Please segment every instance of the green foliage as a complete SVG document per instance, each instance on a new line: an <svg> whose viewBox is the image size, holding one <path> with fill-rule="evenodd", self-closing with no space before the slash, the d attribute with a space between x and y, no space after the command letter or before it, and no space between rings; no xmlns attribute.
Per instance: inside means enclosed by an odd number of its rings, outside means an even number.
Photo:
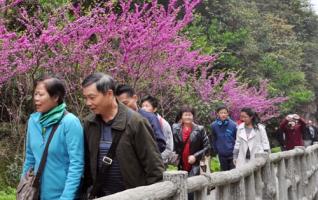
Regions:
<svg viewBox="0 0 318 200"><path fill-rule="evenodd" d="M170 171L177 171L178 169L176 166L172 165L168 165L167 169L165 170Z"/></svg>
<svg viewBox="0 0 318 200"><path fill-rule="evenodd" d="M22 170L22 165L23 161L22 156L16 156L16 157L8 166L7 164L7 169L5 173L6 182L13 186L18 184L18 182L19 182Z"/></svg>
<svg viewBox="0 0 318 200"><path fill-rule="evenodd" d="M70 0L53 0L55 1L47 0L38 0L39 3L42 7L47 8L58 8L71 2Z"/></svg>
<svg viewBox="0 0 318 200"><path fill-rule="evenodd" d="M241 0L218 1L204 0L202 4L198 9L195 20L186 30L185 34L193 40L193 49L200 49L204 52L218 54L219 56L217 61L213 63L212 71L218 70L222 71L230 69L241 70L244 78L247 82L256 83L260 80L267 79L269 82L269 89L271 97L282 95L288 97L288 101L282 105L282 112L289 112L313 101L318 92L318 86L317 82L318 74L318 61L316 57L318 50L318 17L310 11L308 1L304 0L281 1L277 0L272 1L268 0L264 1L260 0L251 1Z"/></svg>
<svg viewBox="0 0 318 200"><path fill-rule="evenodd" d="M281 152L281 148L279 147L275 147L271 149L271 153L276 153Z"/></svg>
<svg viewBox="0 0 318 200"><path fill-rule="evenodd" d="M9 187L5 188L6 189L0 191L0 200L15 200L16 198L16 190L14 188Z"/></svg>
<svg viewBox="0 0 318 200"><path fill-rule="evenodd" d="M286 113L293 109L294 108L300 107L304 104L307 104L314 100L314 94L312 91L304 89L305 90L292 91L289 96L289 101L288 101L282 105L282 112Z"/></svg>
<svg viewBox="0 0 318 200"><path fill-rule="evenodd" d="M185 30L185 34L193 41L192 49L201 49L201 52L205 54L218 54L218 60L213 64L214 68L231 67L237 67L242 64L236 55L238 53L237 51L248 35L247 34L247 30L243 28L233 31L228 31L215 19L211 21L211 24L202 24L202 18L200 15L196 15L194 22Z"/></svg>
<svg viewBox="0 0 318 200"><path fill-rule="evenodd" d="M211 172L216 172L220 171L220 164L219 160L217 156L213 157L212 157L210 161L210 168Z"/></svg>

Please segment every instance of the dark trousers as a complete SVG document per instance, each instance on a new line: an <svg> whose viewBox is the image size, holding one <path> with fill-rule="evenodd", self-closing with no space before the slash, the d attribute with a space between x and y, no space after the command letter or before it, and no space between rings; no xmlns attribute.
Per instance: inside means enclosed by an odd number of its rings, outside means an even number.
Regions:
<svg viewBox="0 0 318 200"><path fill-rule="evenodd" d="M235 168L233 161L233 156L219 156L220 165L221 167L221 171L225 171L230 170L234 168Z"/></svg>

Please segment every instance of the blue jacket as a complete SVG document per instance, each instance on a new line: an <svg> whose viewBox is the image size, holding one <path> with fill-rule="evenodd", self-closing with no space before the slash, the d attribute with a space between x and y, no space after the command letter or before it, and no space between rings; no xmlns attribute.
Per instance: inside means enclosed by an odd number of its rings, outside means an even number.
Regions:
<svg viewBox="0 0 318 200"><path fill-rule="evenodd" d="M160 123L157 117L154 113L148 112L142 109L139 109L138 111L140 115L141 115L148 120L154 132L154 136L158 146L160 153L162 153L166 148L166 139L162 131Z"/></svg>
<svg viewBox="0 0 318 200"><path fill-rule="evenodd" d="M233 156L233 151L235 143L237 130L236 123L230 119L224 120L227 122L225 122L218 119L211 124L212 134L212 145L215 152L217 154L220 156Z"/></svg>
<svg viewBox="0 0 318 200"><path fill-rule="evenodd" d="M69 112L61 120L49 146L48 154L46 164L41 178L40 199L43 200L73 200L75 197L79 188L84 166L84 145L83 130L80 122L78 118ZM43 137L42 136L40 122L39 124L40 113L33 113L30 117L28 123L26 146L26 156L23 168L23 176L32 166L37 171L45 146L47 140L53 128L49 127Z"/></svg>

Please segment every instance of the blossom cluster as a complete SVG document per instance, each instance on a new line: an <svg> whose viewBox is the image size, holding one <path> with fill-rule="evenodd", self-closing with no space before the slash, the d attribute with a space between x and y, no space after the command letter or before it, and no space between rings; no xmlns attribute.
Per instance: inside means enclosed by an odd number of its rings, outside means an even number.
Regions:
<svg viewBox="0 0 318 200"><path fill-rule="evenodd" d="M95 71L103 71L113 76L120 82L130 83L137 91L149 91L155 95L160 92L173 90L173 86L191 85L203 100L216 99L223 101L231 108L234 113L243 106L251 106L263 114L264 118L269 118L278 114L276 104L285 100L281 98L272 99L267 96L265 84L258 90L253 87L242 86L234 76L226 77L222 74L207 79L206 69L217 57L213 55L202 55L199 50L191 50L192 42L180 33L191 22L194 9L200 0L183 0L182 5L176 0L171 0L167 8L159 4L154 0L149 3L133 4L131 0L119 0L120 8L120 13L111 2L101 7L96 7L88 13L82 14L79 7L64 7L51 14L44 20L40 17L41 9L31 16L23 8L19 9L19 22L25 27L24 31L17 32L9 30L6 26L6 21L5 17L0 17L0 87L16 77L27 73L34 74L40 71L48 71L60 74L67 80L70 89L78 91L83 77ZM0 2L0 10L8 9L8 8ZM21 1L15 1L13 7ZM197 72L201 73L200 77L196 76ZM175 95L172 91L169 95Z"/></svg>

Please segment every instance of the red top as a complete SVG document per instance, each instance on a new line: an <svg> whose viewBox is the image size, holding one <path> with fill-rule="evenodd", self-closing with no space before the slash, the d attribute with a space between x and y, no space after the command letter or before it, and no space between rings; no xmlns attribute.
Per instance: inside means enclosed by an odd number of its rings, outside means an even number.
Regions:
<svg viewBox="0 0 318 200"><path fill-rule="evenodd" d="M284 131L285 135L285 141L286 149L289 150L293 149L296 146L302 146L304 145L302 137L302 131L306 125L306 124L303 119L300 118L298 123L292 128L288 127L288 122L285 118L280 125L280 128Z"/></svg>
<svg viewBox="0 0 318 200"><path fill-rule="evenodd" d="M191 164L188 163L188 157L190 154L190 135L192 131L192 127L184 127L183 126L182 131L183 142L187 141L187 142L184 147L182 154L182 166L183 170L190 172L191 168Z"/></svg>
<svg viewBox="0 0 318 200"><path fill-rule="evenodd" d="M241 125L239 124L243 123L243 120L242 122L239 118L236 122L237 125Z"/></svg>

